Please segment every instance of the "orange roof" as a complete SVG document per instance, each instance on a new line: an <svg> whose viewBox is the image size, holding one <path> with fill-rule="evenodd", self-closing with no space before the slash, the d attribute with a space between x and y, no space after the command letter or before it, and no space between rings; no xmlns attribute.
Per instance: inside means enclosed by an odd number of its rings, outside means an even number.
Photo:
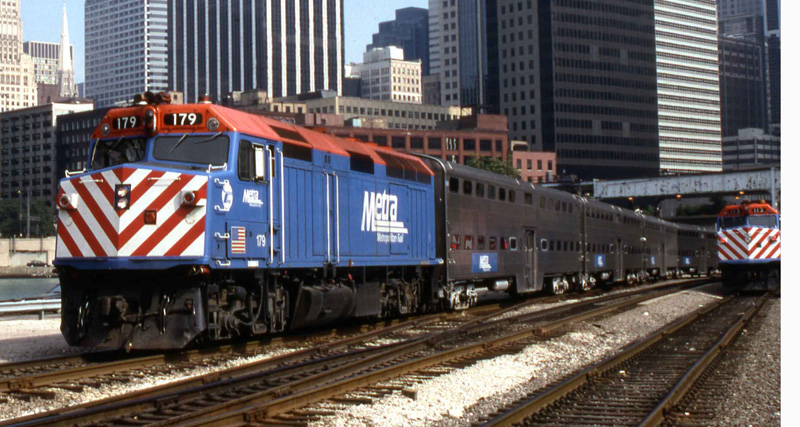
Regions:
<svg viewBox="0 0 800 427"><path fill-rule="evenodd" d="M234 131L270 140L274 140L348 157L350 152L368 156L377 164L386 165L388 159L397 166L401 165L405 169L410 169L430 175L434 174L420 159L414 156L371 144L335 137L328 134L285 123L271 118L213 104L159 104L117 108L110 110L92 135L93 139L103 138L99 128L104 124L108 124L112 130L108 137L115 137L141 135L144 130L140 125L135 128L115 129L115 119L127 117L136 117L140 124L147 110L153 111L158 122L157 132L162 134L194 132L209 133L205 123L211 117L217 118L220 122L219 128L214 132L227 132ZM194 113L203 115L203 120L194 125L166 125L164 119L168 114Z"/></svg>
<svg viewBox="0 0 800 427"><path fill-rule="evenodd" d="M731 205L727 206L720 212L719 217L733 217L755 215L779 215L779 212L769 204L765 203L744 203L739 205Z"/></svg>

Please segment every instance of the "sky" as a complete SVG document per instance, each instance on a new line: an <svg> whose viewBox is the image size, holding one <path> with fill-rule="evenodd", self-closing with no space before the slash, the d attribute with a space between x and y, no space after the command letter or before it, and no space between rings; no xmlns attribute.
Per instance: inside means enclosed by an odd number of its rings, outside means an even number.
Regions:
<svg viewBox="0 0 800 427"><path fill-rule="evenodd" d="M428 0L342 0L344 4L345 26L345 63L361 62L363 52L371 40L371 35L378 31L378 23L385 21L392 20L396 9L413 6L427 8ZM60 42L62 0L22 0L23 37L25 41ZM70 41L75 47L75 79L77 83L84 82L84 0L66 0Z"/></svg>

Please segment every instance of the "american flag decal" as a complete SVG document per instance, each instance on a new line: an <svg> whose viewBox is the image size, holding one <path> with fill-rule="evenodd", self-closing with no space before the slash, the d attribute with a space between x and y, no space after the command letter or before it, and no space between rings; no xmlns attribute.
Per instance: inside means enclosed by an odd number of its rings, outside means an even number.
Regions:
<svg viewBox="0 0 800 427"><path fill-rule="evenodd" d="M246 251L246 227L231 227L231 234L232 238L231 243L231 254L244 254Z"/></svg>

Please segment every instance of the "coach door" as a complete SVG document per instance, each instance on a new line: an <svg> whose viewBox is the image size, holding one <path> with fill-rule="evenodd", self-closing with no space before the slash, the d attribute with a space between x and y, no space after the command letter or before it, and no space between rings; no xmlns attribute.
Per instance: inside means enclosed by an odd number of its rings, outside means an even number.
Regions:
<svg viewBox="0 0 800 427"><path fill-rule="evenodd" d="M536 246L535 230L526 230L526 249L527 253L526 260L526 274L527 290L535 290L537 287L537 277L536 272L538 264L538 252Z"/></svg>
<svg viewBox="0 0 800 427"><path fill-rule="evenodd" d="M624 252L623 248L623 244L621 239L617 239L617 244L615 248L616 254L616 268L614 274L614 280L625 280ZM611 255L614 256L614 254Z"/></svg>

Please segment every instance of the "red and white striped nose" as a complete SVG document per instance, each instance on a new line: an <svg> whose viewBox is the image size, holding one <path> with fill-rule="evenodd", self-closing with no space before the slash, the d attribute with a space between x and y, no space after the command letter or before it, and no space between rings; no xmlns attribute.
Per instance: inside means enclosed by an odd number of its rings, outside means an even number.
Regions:
<svg viewBox="0 0 800 427"><path fill-rule="evenodd" d="M122 257L181 256L196 257L204 255L207 176L130 167L122 167L62 181L58 203L60 209L57 253L57 257Z"/></svg>

